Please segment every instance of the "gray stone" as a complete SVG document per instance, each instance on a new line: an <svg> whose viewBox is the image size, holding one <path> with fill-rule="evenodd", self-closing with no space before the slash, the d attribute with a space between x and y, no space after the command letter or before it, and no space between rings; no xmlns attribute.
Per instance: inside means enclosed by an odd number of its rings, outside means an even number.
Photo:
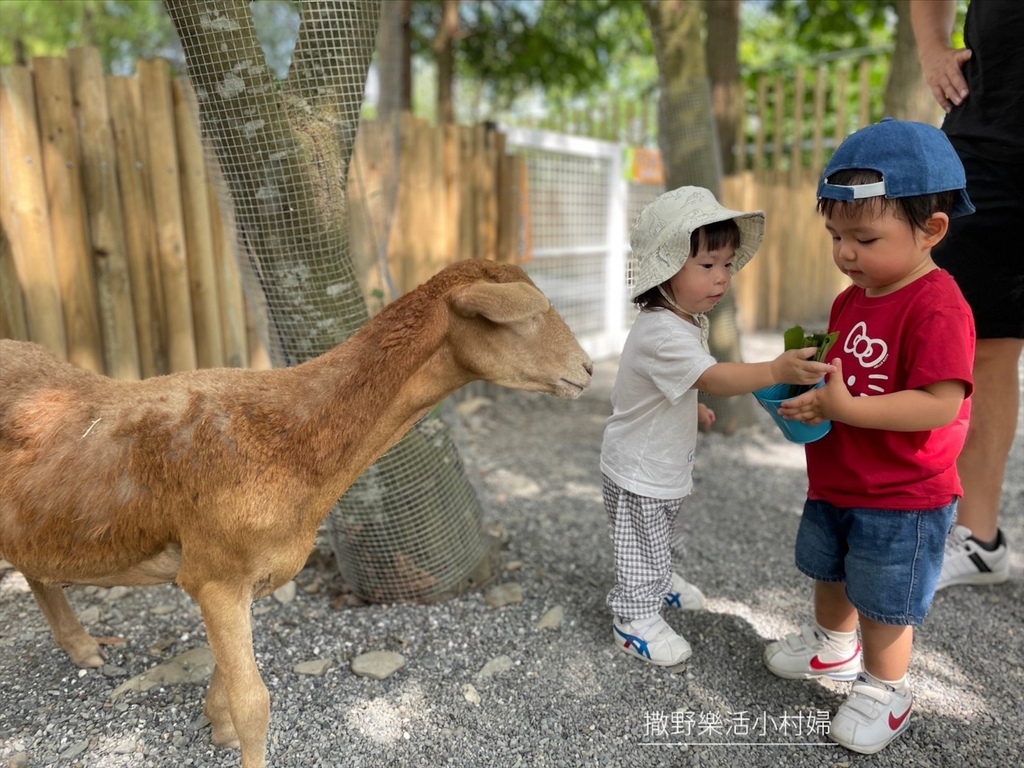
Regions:
<svg viewBox="0 0 1024 768"><path fill-rule="evenodd" d="M156 686L172 684L201 682L211 677L215 664L213 654L210 648L204 646L190 650L166 662L130 679L116 688L111 694L111 700L115 701L129 690L147 691Z"/></svg>
<svg viewBox="0 0 1024 768"><path fill-rule="evenodd" d="M544 613L537 625L538 630L556 629L560 627L564 620L564 609L561 605L553 607Z"/></svg>
<svg viewBox="0 0 1024 768"><path fill-rule="evenodd" d="M318 659L297 663L293 668L296 673L309 676L322 676L331 666L333 662L329 659Z"/></svg>
<svg viewBox="0 0 1024 768"><path fill-rule="evenodd" d="M522 603L523 599L523 592L521 586L515 582L508 582L487 589L484 596L487 604L493 608L503 607L509 605Z"/></svg>
<svg viewBox="0 0 1024 768"><path fill-rule="evenodd" d="M272 593L275 600L282 604L288 604L294 601L297 590L297 586L293 579L281 586Z"/></svg>
<svg viewBox="0 0 1024 768"><path fill-rule="evenodd" d="M359 655L352 660L351 667L353 673L359 676L379 680L386 679L399 670L405 665L405 659L401 654L385 651L373 651Z"/></svg>
<svg viewBox="0 0 1024 768"><path fill-rule="evenodd" d="M478 682L484 681L510 669L515 665L513 661L508 655L501 655L488 661L475 677Z"/></svg>

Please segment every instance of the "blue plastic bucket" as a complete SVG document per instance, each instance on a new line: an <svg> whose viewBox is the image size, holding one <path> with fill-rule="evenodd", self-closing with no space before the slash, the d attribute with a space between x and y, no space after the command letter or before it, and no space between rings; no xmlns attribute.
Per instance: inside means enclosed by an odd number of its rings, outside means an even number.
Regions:
<svg viewBox="0 0 1024 768"><path fill-rule="evenodd" d="M819 424L812 426L800 421L784 419L777 411L781 403L793 398L788 397L791 385L787 384L778 384L753 392L756 399L772 417L786 438L795 443L804 444L816 441L824 437L831 430L831 421L827 420ZM824 385L824 380L815 385L814 389Z"/></svg>

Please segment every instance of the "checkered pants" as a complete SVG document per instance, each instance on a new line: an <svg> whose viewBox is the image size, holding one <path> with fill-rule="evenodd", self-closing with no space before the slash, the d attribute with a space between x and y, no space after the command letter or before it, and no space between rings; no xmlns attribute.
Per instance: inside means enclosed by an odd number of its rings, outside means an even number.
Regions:
<svg viewBox="0 0 1024 768"><path fill-rule="evenodd" d="M624 620L633 620L653 615L661 609L665 596L669 593L674 559L680 559L682 552L682 536L679 523L683 499L662 500L641 496L622 489L607 477L603 475L603 497L606 510L609 516L615 561L616 583L607 596L607 604L614 615Z"/></svg>

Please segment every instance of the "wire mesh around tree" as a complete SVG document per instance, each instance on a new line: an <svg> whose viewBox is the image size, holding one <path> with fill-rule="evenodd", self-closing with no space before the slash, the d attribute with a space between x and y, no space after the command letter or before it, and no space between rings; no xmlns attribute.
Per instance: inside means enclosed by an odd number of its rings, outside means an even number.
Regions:
<svg viewBox="0 0 1024 768"><path fill-rule="evenodd" d="M196 98L204 139L219 168L218 194L233 212L236 245L247 301L264 314L268 346L274 366L295 365L327 352L365 324L370 316L357 274L383 269L381 283L387 285L387 237L396 208L400 133L396 124L377 125L366 148L375 160L372 174L353 155L367 78L377 35L380 6L377 0L280 4L278 12L261 11L260 18L286 28L287 14L301 13L287 75L280 80L267 65L249 3L238 0L167 0L166 4L180 36ZM492 580L494 553L483 530L483 511L444 421L433 414L424 419L354 484L333 510L324 528L342 573L356 595L369 602L437 601ZM356 214L376 223L377 254L353 254L348 229ZM348 191L352 183L365 185L360 200L375 202L375 211L350 211Z"/></svg>

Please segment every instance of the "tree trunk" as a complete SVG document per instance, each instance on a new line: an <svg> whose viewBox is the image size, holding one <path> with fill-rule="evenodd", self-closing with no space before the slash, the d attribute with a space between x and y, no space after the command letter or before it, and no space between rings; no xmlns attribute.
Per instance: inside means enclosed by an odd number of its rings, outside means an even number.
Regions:
<svg viewBox="0 0 1024 768"><path fill-rule="evenodd" d="M738 47L740 16L740 0L711 0L706 2L707 22L707 47L706 54L708 75L711 83L712 105L724 175L730 175L736 172L743 148L734 146L737 126L742 117L740 96Z"/></svg>
<svg viewBox="0 0 1024 768"><path fill-rule="evenodd" d="M437 64L438 88L437 119L439 123L450 124L455 122L455 115L453 99L454 65L454 43L457 37L459 28L459 0L444 0L442 17L439 23L434 43L434 48Z"/></svg>
<svg viewBox="0 0 1024 768"><path fill-rule="evenodd" d="M702 34L702 16L699 0L646 0L645 5L651 27L659 73L660 95L658 109L659 141L666 172L666 186L671 189L684 185L703 185L718 196L721 176L710 104Z"/></svg>
<svg viewBox="0 0 1024 768"><path fill-rule="evenodd" d="M378 49L378 120L390 120L409 107L403 101L405 71L405 53L407 46L404 37L409 30L402 17L403 3L385 1L382 5Z"/></svg>
<svg viewBox="0 0 1024 768"><path fill-rule="evenodd" d="M288 78L279 84L267 69L246 0L165 0L180 38L196 94L202 131L215 152L235 210L241 253L260 293L255 303L265 303L276 365L294 365L321 355L347 338L368 320L369 314L353 269L348 236L347 182L365 86L379 20L379 0L306 0ZM344 536L334 544L340 568L361 598L387 600L439 599L486 579L490 560L478 499L463 492L469 484L460 464L455 463L444 425L436 417L418 425L380 461L396 470L386 472L376 465L356 482L332 513L333 530L378 542L373 584L361 582L363 549ZM425 537L421 532L426 524L448 535ZM409 481L413 470L430 479ZM466 531L466 518L476 522Z"/></svg>
<svg viewBox="0 0 1024 768"><path fill-rule="evenodd" d="M197 99L202 132L214 149L235 208L237 224L249 262L263 290L270 315L272 340L280 364L295 365L332 349L367 321L368 315L348 257L347 218L344 189L358 120L358 104L333 106L325 94L317 95L317 89L330 81L334 88L356 88L361 95L373 47L373 30L352 28L350 36L363 35L347 47L362 57L362 82L352 82L338 51L324 59L315 77L302 66L330 38L325 24L338 22L325 2L309 3L304 11L291 72L283 88L279 88L266 66L245 0L166 0L166 5L180 37ZM342 270L345 280L337 291L320 291L309 263L313 256Z"/></svg>
<svg viewBox="0 0 1024 768"><path fill-rule="evenodd" d="M666 186L670 189L685 185L703 186L719 197L721 193L721 166L708 82L702 32L701 3L697 0L645 0L644 6L650 24L658 66L660 94L658 114L660 146L666 170ZM742 361L735 299L730 291L710 316L710 353L719 361ZM715 431L730 434L738 428L756 423L754 402L751 397L724 398L702 395L701 400L716 413Z"/></svg>
<svg viewBox="0 0 1024 768"><path fill-rule="evenodd" d="M898 119L922 122L939 125L943 114L926 82L919 63L917 47L910 21L909 0L894 0L897 17L896 39L884 96L884 114Z"/></svg>
<svg viewBox="0 0 1024 768"><path fill-rule="evenodd" d="M413 93L412 72L412 34L411 21L413 0L388 0L387 4L391 4L397 1L400 9L401 23L401 68L402 72L401 87L401 102L403 111L412 111L412 97Z"/></svg>

